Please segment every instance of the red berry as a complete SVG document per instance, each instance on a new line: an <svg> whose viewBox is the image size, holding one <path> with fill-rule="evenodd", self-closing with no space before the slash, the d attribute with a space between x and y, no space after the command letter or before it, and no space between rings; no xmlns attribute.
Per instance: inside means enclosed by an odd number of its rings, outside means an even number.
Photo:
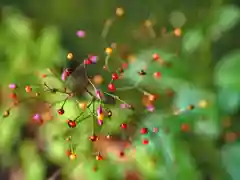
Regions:
<svg viewBox="0 0 240 180"><path fill-rule="evenodd" d="M93 135L88 138L93 142L99 139L98 138L96 135Z"/></svg>
<svg viewBox="0 0 240 180"><path fill-rule="evenodd" d="M42 78L46 78L48 76L46 74L42 74Z"/></svg>
<svg viewBox="0 0 240 180"><path fill-rule="evenodd" d="M155 78L160 78L161 77L161 73L159 72L155 72L154 75Z"/></svg>
<svg viewBox="0 0 240 180"><path fill-rule="evenodd" d="M63 110L65 109L60 108L62 109L58 109L58 111L57 111L59 115L63 115L65 111Z"/></svg>
<svg viewBox="0 0 240 180"><path fill-rule="evenodd" d="M184 132L186 132L190 130L190 128L188 124L182 124L181 126L181 130Z"/></svg>
<svg viewBox="0 0 240 180"><path fill-rule="evenodd" d="M26 86L25 89L26 92L28 93L32 91L32 88L30 86Z"/></svg>
<svg viewBox="0 0 240 180"><path fill-rule="evenodd" d="M125 154L122 150L119 154L120 157L123 157Z"/></svg>
<svg viewBox="0 0 240 180"><path fill-rule="evenodd" d="M141 130L141 134L147 134L148 133L148 129L146 128L142 128Z"/></svg>
<svg viewBox="0 0 240 180"><path fill-rule="evenodd" d="M149 140L147 139L143 139L142 143L145 145L147 145L149 142Z"/></svg>
<svg viewBox="0 0 240 180"><path fill-rule="evenodd" d="M103 157L101 155L97 155L96 158L96 160L103 160Z"/></svg>
<svg viewBox="0 0 240 180"><path fill-rule="evenodd" d="M8 96L12 99L16 99L17 97L16 93L12 93Z"/></svg>
<svg viewBox="0 0 240 180"><path fill-rule="evenodd" d="M157 128L153 128L153 132L156 133L160 130Z"/></svg>
<svg viewBox="0 0 240 180"><path fill-rule="evenodd" d="M122 129L126 129L127 128L127 124L123 123L122 122L121 127Z"/></svg>
<svg viewBox="0 0 240 180"><path fill-rule="evenodd" d="M116 80L120 78L119 77L117 73L113 73L112 76L112 80Z"/></svg>
<svg viewBox="0 0 240 180"><path fill-rule="evenodd" d="M89 59L85 59L84 62L85 65L93 64L91 63L93 62Z"/></svg>
<svg viewBox="0 0 240 180"><path fill-rule="evenodd" d="M158 60L159 59L159 55L155 53L156 54L153 54L152 58L153 56L153 60Z"/></svg>
<svg viewBox="0 0 240 180"><path fill-rule="evenodd" d="M116 91L115 85L113 83L109 83L111 84L108 84L108 89L113 92Z"/></svg>
<svg viewBox="0 0 240 180"><path fill-rule="evenodd" d="M70 120L67 121L69 127L71 128L75 128L77 126L76 121Z"/></svg>
<svg viewBox="0 0 240 180"><path fill-rule="evenodd" d="M122 66L123 69L127 69L128 68L128 64L127 63L123 63Z"/></svg>

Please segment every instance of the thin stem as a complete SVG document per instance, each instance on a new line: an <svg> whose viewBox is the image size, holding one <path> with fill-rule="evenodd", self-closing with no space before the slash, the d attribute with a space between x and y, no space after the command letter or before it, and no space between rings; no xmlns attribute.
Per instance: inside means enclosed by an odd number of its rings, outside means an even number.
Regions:
<svg viewBox="0 0 240 180"><path fill-rule="evenodd" d="M94 136L95 132L95 116L92 116L92 133ZM93 103L93 114L95 111L95 100Z"/></svg>
<svg viewBox="0 0 240 180"><path fill-rule="evenodd" d="M110 73L111 72L110 68L108 64L109 63L110 55L108 55L105 57L105 61L104 65L107 69Z"/></svg>
<svg viewBox="0 0 240 180"><path fill-rule="evenodd" d="M109 32L110 28L115 20L115 18L111 18L109 19L105 22L101 35L101 36L103 39L107 39L106 38Z"/></svg>

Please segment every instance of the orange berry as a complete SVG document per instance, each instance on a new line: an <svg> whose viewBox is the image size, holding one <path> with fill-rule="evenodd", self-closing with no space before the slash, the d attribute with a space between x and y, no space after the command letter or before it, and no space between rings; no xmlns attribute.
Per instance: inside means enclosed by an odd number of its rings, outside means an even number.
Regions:
<svg viewBox="0 0 240 180"><path fill-rule="evenodd" d="M113 48L107 48L106 47L105 52L107 55L111 55L113 50L111 49Z"/></svg>
<svg viewBox="0 0 240 180"><path fill-rule="evenodd" d="M182 32L180 28L176 28L174 31L174 35L178 37L181 36Z"/></svg>

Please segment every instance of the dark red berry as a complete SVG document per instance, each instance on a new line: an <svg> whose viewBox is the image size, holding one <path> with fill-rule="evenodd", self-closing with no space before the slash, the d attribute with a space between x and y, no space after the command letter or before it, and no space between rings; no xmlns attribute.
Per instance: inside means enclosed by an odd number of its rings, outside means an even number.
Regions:
<svg viewBox="0 0 240 180"><path fill-rule="evenodd" d="M116 91L115 85L113 83L109 83L111 84L108 84L108 89L113 92Z"/></svg>
<svg viewBox="0 0 240 180"><path fill-rule="evenodd" d="M88 138L93 142L97 141L98 139L99 138L95 135L93 135Z"/></svg>
<svg viewBox="0 0 240 180"><path fill-rule="evenodd" d="M148 129L146 128L142 128L141 130L141 134L147 134L148 133Z"/></svg>
<svg viewBox="0 0 240 180"><path fill-rule="evenodd" d="M57 111L59 115L63 115L65 111L63 110L65 109L60 108L62 109L58 109L58 111Z"/></svg>
<svg viewBox="0 0 240 180"><path fill-rule="evenodd" d="M119 70L119 73L123 73L124 72L123 68L119 68L118 72Z"/></svg>
<svg viewBox="0 0 240 180"><path fill-rule="evenodd" d="M17 97L16 93L12 93L8 96L12 99L16 99Z"/></svg>
<svg viewBox="0 0 240 180"><path fill-rule="evenodd" d="M71 128L75 128L77 126L76 121L70 120L67 121L69 127Z"/></svg>
<svg viewBox="0 0 240 180"><path fill-rule="evenodd" d="M112 80L116 80L120 78L119 77L117 73L113 73L112 76Z"/></svg>
<svg viewBox="0 0 240 180"><path fill-rule="evenodd" d="M123 157L125 154L122 150L119 154L120 157Z"/></svg>

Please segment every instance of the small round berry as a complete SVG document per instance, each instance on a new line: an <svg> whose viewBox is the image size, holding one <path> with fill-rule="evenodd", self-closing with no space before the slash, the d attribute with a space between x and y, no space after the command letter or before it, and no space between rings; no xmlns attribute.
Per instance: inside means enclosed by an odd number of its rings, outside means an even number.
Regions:
<svg viewBox="0 0 240 180"><path fill-rule="evenodd" d="M124 12L123 8L117 8L116 11L116 15L120 17L121 16L123 16Z"/></svg>
<svg viewBox="0 0 240 180"><path fill-rule="evenodd" d="M127 128L127 124L126 123L122 123L121 126L122 129L126 129Z"/></svg>
<svg viewBox="0 0 240 180"><path fill-rule="evenodd" d="M149 142L149 140L147 139L143 139L142 142L142 144L147 145Z"/></svg>
<svg viewBox="0 0 240 180"><path fill-rule="evenodd" d="M122 66L123 69L127 69L128 68L128 64L127 63L123 63Z"/></svg>
<svg viewBox="0 0 240 180"><path fill-rule="evenodd" d="M97 155L96 158L96 160L103 160L103 157L101 155Z"/></svg>
<svg viewBox="0 0 240 180"><path fill-rule="evenodd" d="M195 108L194 105L190 105L186 108L189 110L193 110Z"/></svg>
<svg viewBox="0 0 240 180"><path fill-rule="evenodd" d="M90 136L89 139L93 142L97 141L98 140L98 136L94 135Z"/></svg>
<svg viewBox="0 0 240 180"><path fill-rule="evenodd" d="M181 36L182 32L180 28L176 28L174 31L174 35L178 37Z"/></svg>
<svg viewBox="0 0 240 180"><path fill-rule="evenodd" d="M144 23L145 26L147 27L151 27L152 25L152 21L150 20L146 20Z"/></svg>
<svg viewBox="0 0 240 180"><path fill-rule="evenodd" d="M69 156L69 157L71 160L75 160L77 157L77 155L73 153L72 152Z"/></svg>
<svg viewBox="0 0 240 180"><path fill-rule="evenodd" d="M62 109L58 109L57 111L59 115L63 115L65 111L63 110L65 109L60 108Z"/></svg>
<svg viewBox="0 0 240 180"><path fill-rule="evenodd" d="M105 52L108 56L111 55L113 50L111 49L113 48L109 48L109 47L105 49Z"/></svg>
<svg viewBox="0 0 240 180"><path fill-rule="evenodd" d="M84 38L86 35L85 31L81 30L77 31L76 35L80 38Z"/></svg>
<svg viewBox="0 0 240 180"><path fill-rule="evenodd" d="M155 127L154 129L153 127L153 132L156 133L160 130L159 129Z"/></svg>
<svg viewBox="0 0 240 180"><path fill-rule="evenodd" d="M144 70L143 70L141 70L137 73L142 76L147 74L146 73Z"/></svg>
<svg viewBox="0 0 240 180"><path fill-rule="evenodd" d="M3 117L8 117L10 115L10 111L8 110L7 110L3 113Z"/></svg>
<svg viewBox="0 0 240 180"><path fill-rule="evenodd" d="M155 72L154 75L155 78L160 78L161 76L161 72Z"/></svg>
<svg viewBox="0 0 240 180"><path fill-rule="evenodd" d="M109 83L111 84L108 84L108 87L109 91L113 91L112 92L116 91L116 88L114 84L113 83Z"/></svg>
<svg viewBox="0 0 240 180"><path fill-rule="evenodd" d="M73 153L69 150L67 150L66 153L66 154L68 157Z"/></svg>
<svg viewBox="0 0 240 180"><path fill-rule="evenodd" d="M72 60L73 56L73 54L72 53L68 53L67 56L67 57L68 60Z"/></svg>
<svg viewBox="0 0 240 180"><path fill-rule="evenodd" d="M152 58L154 59L152 60L156 60L155 61L159 59L159 55L155 53L156 54L153 54Z"/></svg>
<svg viewBox="0 0 240 180"><path fill-rule="evenodd" d="M181 126L181 130L184 132L186 132L190 130L190 128L188 124L182 124Z"/></svg>
<svg viewBox="0 0 240 180"><path fill-rule="evenodd" d="M116 80L120 78L119 77L117 73L113 73L112 76L112 80Z"/></svg>
<svg viewBox="0 0 240 180"><path fill-rule="evenodd" d="M124 157L125 155L125 154L122 150L119 154L120 157Z"/></svg>
<svg viewBox="0 0 240 180"><path fill-rule="evenodd" d="M16 93L12 93L8 96L12 99L16 99L17 98L17 94Z"/></svg>
<svg viewBox="0 0 240 180"><path fill-rule="evenodd" d="M89 65L93 63L92 62L90 59L85 59L84 62L85 65Z"/></svg>
<svg viewBox="0 0 240 180"><path fill-rule="evenodd" d="M87 103L83 102L81 103L79 103L79 108L82 110L86 110L87 106Z"/></svg>
<svg viewBox="0 0 240 180"><path fill-rule="evenodd" d="M112 111L110 110L108 110L107 115L109 118L112 117Z"/></svg>
<svg viewBox="0 0 240 180"><path fill-rule="evenodd" d="M75 128L77 125L76 121L70 120L67 121L69 127L71 128Z"/></svg>
<svg viewBox="0 0 240 180"><path fill-rule="evenodd" d="M103 77L101 75L98 75L94 76L93 80L94 84L99 85L103 83Z"/></svg>
<svg viewBox="0 0 240 180"><path fill-rule="evenodd" d="M42 78L46 78L48 76L46 74L42 74L41 76Z"/></svg>
<svg viewBox="0 0 240 180"><path fill-rule="evenodd" d="M17 85L15 84L9 84L9 88L12 89L16 89L17 87Z"/></svg>
<svg viewBox="0 0 240 180"><path fill-rule="evenodd" d="M28 93L32 91L32 90L31 86L26 86L25 89L26 92Z"/></svg>
<svg viewBox="0 0 240 180"><path fill-rule="evenodd" d="M141 134L147 134L148 133L148 129L146 128L141 128Z"/></svg>

